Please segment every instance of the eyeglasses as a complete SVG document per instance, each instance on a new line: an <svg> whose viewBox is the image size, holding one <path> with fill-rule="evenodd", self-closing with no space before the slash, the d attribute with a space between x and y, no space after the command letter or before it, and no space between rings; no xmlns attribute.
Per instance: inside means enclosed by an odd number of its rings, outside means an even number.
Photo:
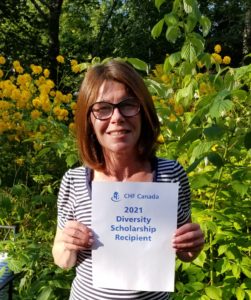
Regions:
<svg viewBox="0 0 251 300"><path fill-rule="evenodd" d="M132 117L138 114L140 110L140 104L135 97L129 97L116 104L110 103L111 102L102 101L94 103L90 108L90 110L93 114L95 118L101 120L105 120L109 119L112 115L114 111L115 108L119 108L118 109L120 113L123 117Z"/></svg>

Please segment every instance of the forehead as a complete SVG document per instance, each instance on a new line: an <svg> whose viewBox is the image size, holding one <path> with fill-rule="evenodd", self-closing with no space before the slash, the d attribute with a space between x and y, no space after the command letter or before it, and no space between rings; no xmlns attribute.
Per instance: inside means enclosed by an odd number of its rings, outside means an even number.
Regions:
<svg viewBox="0 0 251 300"><path fill-rule="evenodd" d="M118 98L120 98L129 95L129 93L128 89L125 84L112 80L105 80L101 85L98 92L98 100L104 99L107 98L107 100L115 100Z"/></svg>

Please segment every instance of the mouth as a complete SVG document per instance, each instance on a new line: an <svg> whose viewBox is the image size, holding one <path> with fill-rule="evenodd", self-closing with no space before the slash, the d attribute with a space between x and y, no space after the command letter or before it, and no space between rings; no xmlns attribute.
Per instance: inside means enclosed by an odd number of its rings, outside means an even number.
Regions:
<svg viewBox="0 0 251 300"><path fill-rule="evenodd" d="M111 131L107 133L112 136L117 136L115 137L120 136L130 133L129 132L131 131L127 130L119 130L115 131Z"/></svg>

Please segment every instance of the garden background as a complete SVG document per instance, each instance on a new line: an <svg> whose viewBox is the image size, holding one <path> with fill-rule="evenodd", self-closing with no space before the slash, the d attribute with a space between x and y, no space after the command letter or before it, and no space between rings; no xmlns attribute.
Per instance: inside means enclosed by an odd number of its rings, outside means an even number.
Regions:
<svg viewBox="0 0 251 300"><path fill-rule="evenodd" d="M172 299L226 299L251 300L251 220L250 216L251 202L250 193L251 171L251 97L250 93L251 79L251 1L185 0L100 1L36 0L10 0L0 2L0 135L0 225L18 225L18 233L15 241L0 242L0 251L9 251L9 267L18 274L14 288L14 299L67 299L74 272L60 269L54 265L51 250L56 227L56 199L61 178L66 170L79 165L74 138L74 116L78 89L86 70L89 66L113 57L124 60L131 64L141 73L152 95L162 126L162 132L159 138L158 156L178 160L186 169L191 184L193 221L200 223L205 234L206 245L199 257L192 263L177 262L176 290Z"/></svg>

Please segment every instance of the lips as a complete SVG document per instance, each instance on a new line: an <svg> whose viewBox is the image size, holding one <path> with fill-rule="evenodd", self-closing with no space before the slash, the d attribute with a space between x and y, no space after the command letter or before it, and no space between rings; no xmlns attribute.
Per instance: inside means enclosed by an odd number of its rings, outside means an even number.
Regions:
<svg viewBox="0 0 251 300"><path fill-rule="evenodd" d="M126 134L130 132L129 130L116 130L112 131L109 131L108 134L112 136L121 136Z"/></svg>

